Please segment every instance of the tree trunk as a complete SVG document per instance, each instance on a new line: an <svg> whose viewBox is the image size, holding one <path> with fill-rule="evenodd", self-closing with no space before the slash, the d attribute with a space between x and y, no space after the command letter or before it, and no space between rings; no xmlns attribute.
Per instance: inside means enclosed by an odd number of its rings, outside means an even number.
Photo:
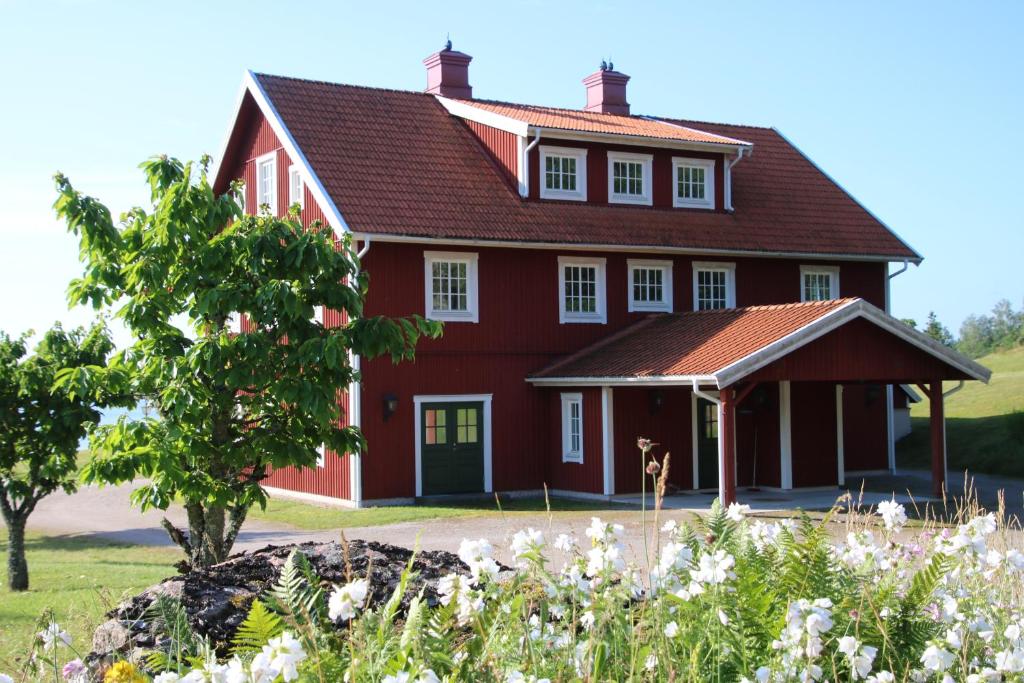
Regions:
<svg viewBox="0 0 1024 683"><path fill-rule="evenodd" d="M187 554L189 563L193 568L206 568L224 561L230 554L240 528L246 517L250 506L226 508L219 506L207 506L198 502L185 504L189 525L187 538L165 519L163 525L169 535Z"/></svg>
<svg viewBox="0 0 1024 683"><path fill-rule="evenodd" d="M25 534L26 518L18 516L6 517L8 532L8 586L11 591L26 591L29 587L29 578L27 562L25 555Z"/></svg>

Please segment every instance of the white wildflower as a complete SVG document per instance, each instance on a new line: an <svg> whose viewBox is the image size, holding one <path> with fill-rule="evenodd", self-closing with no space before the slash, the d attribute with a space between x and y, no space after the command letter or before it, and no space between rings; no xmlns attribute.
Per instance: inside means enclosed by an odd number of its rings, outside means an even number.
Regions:
<svg viewBox="0 0 1024 683"><path fill-rule="evenodd" d="M669 638L674 638L678 635L679 631L679 627L676 621L671 621L665 626L664 631L664 635Z"/></svg>
<svg viewBox="0 0 1024 683"><path fill-rule="evenodd" d="M905 525L907 521L907 517L904 505L897 503L894 499L889 501L884 501L878 504L877 511L882 518L887 530L898 530Z"/></svg>
<svg viewBox="0 0 1024 683"><path fill-rule="evenodd" d="M575 538L571 535L562 533L558 535L555 540L554 545L555 548L563 552L570 552L575 549L577 542Z"/></svg>
<svg viewBox="0 0 1024 683"><path fill-rule="evenodd" d="M726 512L726 516L731 520L735 522L739 522L743 520L746 515L750 513L751 507L745 504L739 504L734 502L729 505Z"/></svg>
<svg viewBox="0 0 1024 683"><path fill-rule="evenodd" d="M369 583L367 579L359 579L340 587L336 586L329 599L328 603L330 619L335 621L339 619L346 621L352 619L363 605L369 590Z"/></svg>
<svg viewBox="0 0 1024 683"><path fill-rule="evenodd" d="M270 660L270 667L277 670L286 683L298 679L297 665L305 660L307 656L303 649L301 644L289 631L285 631L279 637L270 639L267 645L263 646L263 651Z"/></svg>
<svg viewBox="0 0 1024 683"><path fill-rule="evenodd" d="M44 651L49 651L57 647L66 646L70 646L72 641L70 634L62 629L57 623L51 622L45 629L37 634L42 641Z"/></svg>
<svg viewBox="0 0 1024 683"><path fill-rule="evenodd" d="M482 577L494 578L499 572L499 568L493 557L493 546L485 539L479 539L475 541L463 538L458 551L458 556L469 568L474 582L479 582Z"/></svg>
<svg viewBox="0 0 1024 683"><path fill-rule="evenodd" d="M920 659L920 661L926 670L932 672L942 672L949 668L954 659L954 655L950 652L934 644L932 644L925 650Z"/></svg>

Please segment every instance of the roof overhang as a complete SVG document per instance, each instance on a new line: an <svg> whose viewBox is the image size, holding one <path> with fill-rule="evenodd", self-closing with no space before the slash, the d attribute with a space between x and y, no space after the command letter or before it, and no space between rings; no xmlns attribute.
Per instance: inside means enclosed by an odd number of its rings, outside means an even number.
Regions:
<svg viewBox="0 0 1024 683"><path fill-rule="evenodd" d="M246 97L250 97L267 120L282 146L292 161L299 167L302 177L338 238L351 231L341 213L319 179L305 155L296 142L256 76L251 70L246 70L236 100L235 108L212 173L213 186L226 185L231 179L224 177L230 170L221 163L227 156L242 110Z"/></svg>

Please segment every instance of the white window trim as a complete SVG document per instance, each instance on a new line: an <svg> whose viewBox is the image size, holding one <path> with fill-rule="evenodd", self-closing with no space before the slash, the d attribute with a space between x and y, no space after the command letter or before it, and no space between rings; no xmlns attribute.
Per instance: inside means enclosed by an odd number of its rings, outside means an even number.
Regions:
<svg viewBox="0 0 1024 683"><path fill-rule="evenodd" d="M679 157L672 157L672 185L673 205L677 208L690 208L715 209L715 160L710 159ZM696 167L705 169L705 199L687 199L678 197L678 172L681 167Z"/></svg>
<svg viewBox="0 0 1024 683"><path fill-rule="evenodd" d="M424 314L426 319L451 322L468 322L479 323L478 288L478 253L472 252L450 252L424 251ZM467 311L433 311L432 272L432 264L437 261L467 263Z"/></svg>
<svg viewBox="0 0 1024 683"><path fill-rule="evenodd" d="M305 183L302 177L300 168L294 164L289 166L288 173L289 203L289 207L297 202L303 210L305 207L304 201L305 187ZM299 182L298 197L294 197L294 185L293 178L298 177Z"/></svg>
<svg viewBox="0 0 1024 683"><path fill-rule="evenodd" d="M574 323L588 323L603 324L607 323L606 302L606 258L564 256L558 256L558 300L559 324ZM596 269L596 283L597 311L593 313L566 312L565 304L565 268L568 265L592 266Z"/></svg>
<svg viewBox="0 0 1024 683"><path fill-rule="evenodd" d="M830 300L834 300L840 298L840 267L827 266L801 265L800 270L800 301L803 302L807 301L805 294L805 276L809 274L822 274L829 275L830 279Z"/></svg>
<svg viewBox="0 0 1024 683"><path fill-rule="evenodd" d="M557 199L577 201L587 201L587 149L581 148L563 147L542 145L538 148L540 153L539 180L540 198L545 199ZM576 183L577 189L573 191L546 189L546 164L545 160L547 156L556 156L574 158L576 162L577 172Z"/></svg>
<svg viewBox="0 0 1024 683"><path fill-rule="evenodd" d="M653 155L610 151L608 155L608 203L618 203L648 205L652 205L652 167ZM614 193L614 178L613 169L615 161L626 162L641 162L643 166L643 183L644 193L640 196L624 195Z"/></svg>
<svg viewBox="0 0 1024 683"><path fill-rule="evenodd" d="M249 210L247 198L247 191L246 184L244 180L241 181L238 191L238 195L242 209L243 214L247 214L250 213Z"/></svg>
<svg viewBox="0 0 1024 683"><path fill-rule="evenodd" d="M627 259L627 292L628 312L671 312L673 308L673 289L672 285L673 271L673 261L666 260ZM658 303L635 301L633 297L633 273L634 269L659 269L663 271L663 281L662 285L663 301Z"/></svg>
<svg viewBox="0 0 1024 683"><path fill-rule="evenodd" d="M692 267L693 310L698 312L698 271L718 271L726 273L726 308L736 308L735 263L727 262L700 262L694 261Z"/></svg>
<svg viewBox="0 0 1024 683"><path fill-rule="evenodd" d="M484 460L484 475L483 490L488 493L493 492L492 433L492 404L493 394L466 394L464 395L414 395L413 399L414 409L414 425L416 496L420 498L423 494L422 463L422 403L454 403L465 402L470 403L483 402L483 418L484 438L483 442Z"/></svg>
<svg viewBox="0 0 1024 683"><path fill-rule="evenodd" d="M261 168L268 162L272 163L273 172L271 175L271 189L269 202L262 202L269 206L269 210L272 215L277 215L277 196L278 192L277 175L277 153L276 150L263 155L255 159L256 169L256 185L255 192L256 206L257 212L262 205L259 200L262 186L261 177Z"/></svg>
<svg viewBox="0 0 1024 683"><path fill-rule="evenodd" d="M562 463L584 464L584 422L583 399L582 393L561 393L561 429ZM571 404L579 404L579 452L572 451L570 441L569 425L570 413L569 409Z"/></svg>
<svg viewBox="0 0 1024 683"><path fill-rule="evenodd" d="M320 444L317 448L317 458L316 465L319 469L325 467L326 448L325 444Z"/></svg>

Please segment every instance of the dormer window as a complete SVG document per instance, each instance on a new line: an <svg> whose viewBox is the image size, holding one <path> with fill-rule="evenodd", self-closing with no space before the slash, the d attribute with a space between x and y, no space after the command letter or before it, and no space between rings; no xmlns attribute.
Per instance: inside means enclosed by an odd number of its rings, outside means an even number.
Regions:
<svg viewBox="0 0 1024 683"><path fill-rule="evenodd" d="M680 207L714 209L714 170L715 164L714 160L674 157L673 162L674 184L674 206Z"/></svg>
<svg viewBox="0 0 1024 683"><path fill-rule="evenodd" d="M586 169L587 149L541 146L540 150L542 174L540 190L540 198L585 201L587 197L586 186Z"/></svg>
<svg viewBox="0 0 1024 683"><path fill-rule="evenodd" d="M652 155L617 152L609 152L608 156L609 170L609 186L608 195L610 203L629 203L650 205L652 201L651 188L651 179Z"/></svg>
<svg viewBox="0 0 1024 683"><path fill-rule="evenodd" d="M265 205L269 207L271 215L277 215L277 203L276 152L272 152L257 159L256 164L257 178L256 195L257 211Z"/></svg>

